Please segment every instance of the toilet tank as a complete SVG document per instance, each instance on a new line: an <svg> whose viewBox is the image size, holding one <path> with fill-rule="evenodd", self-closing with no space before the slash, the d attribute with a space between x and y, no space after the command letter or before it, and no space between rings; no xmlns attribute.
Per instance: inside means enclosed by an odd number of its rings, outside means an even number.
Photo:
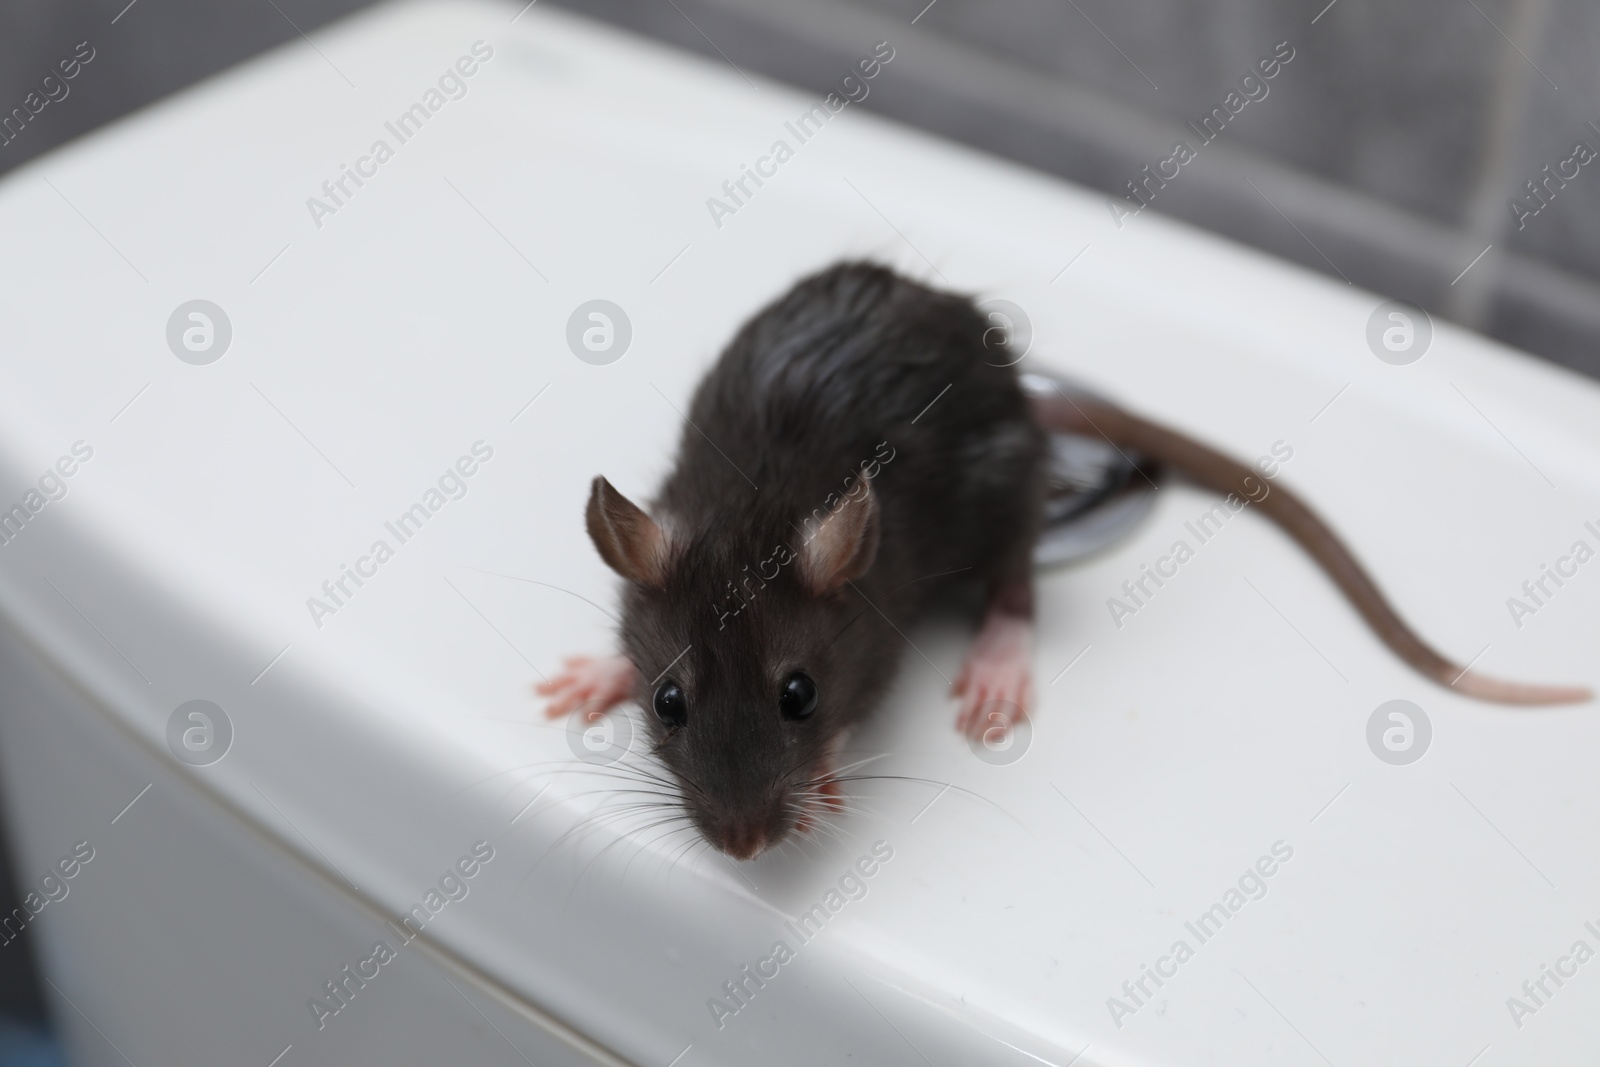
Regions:
<svg viewBox="0 0 1600 1067"><path fill-rule="evenodd" d="M851 255L1004 305L1028 325L1029 359L1247 460L1276 456L1279 477L1326 514L1420 631L1487 674L1594 685L1600 616L1600 392L1594 384L1427 316L1146 213L1128 221L1097 195L877 119L846 90L925 59L916 39L867 41L835 94L805 93L531 4L405 2L380 6L223 74L10 173L0 185L0 772L24 905L0 936L31 939L74 1064L1029 1064L1556 1063L1600 1052L1599 934L1595 824L1596 705L1529 711L1475 703L1418 678L1388 653L1294 543L1248 509L1216 519L1217 498L1177 481L1119 544L1039 579L1038 708L1010 745L968 746L947 693L971 630L952 617L910 631L892 696L849 746L864 775L831 829L738 864L671 823L672 799L653 795L640 709L600 726L547 721L531 690L569 655L613 652L617 586L586 540L581 511L595 473L646 499L667 468L695 383L739 323L804 273Z"/></svg>

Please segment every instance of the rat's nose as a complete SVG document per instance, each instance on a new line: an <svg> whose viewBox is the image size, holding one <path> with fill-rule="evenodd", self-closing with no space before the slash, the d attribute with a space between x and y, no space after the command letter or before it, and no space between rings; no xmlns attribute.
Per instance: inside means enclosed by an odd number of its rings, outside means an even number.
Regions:
<svg viewBox="0 0 1600 1067"><path fill-rule="evenodd" d="M766 834L764 826L755 822L735 822L724 825L719 836L718 844L722 851L735 859L748 860L757 855L766 844Z"/></svg>

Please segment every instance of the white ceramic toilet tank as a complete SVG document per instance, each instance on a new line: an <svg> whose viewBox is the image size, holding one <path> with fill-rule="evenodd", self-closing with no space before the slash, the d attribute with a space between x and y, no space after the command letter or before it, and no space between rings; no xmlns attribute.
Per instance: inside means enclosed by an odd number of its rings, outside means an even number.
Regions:
<svg viewBox="0 0 1600 1067"><path fill-rule="evenodd" d="M546 719L530 688L570 654L611 652L617 588L585 536L581 509L595 473L644 500L666 469L693 386L737 324L802 274L845 256L870 256L940 285L1013 301L1032 320L1032 358L1245 459L1287 447L1280 477L1329 515L1421 632L1491 675L1597 684L1600 568L1573 547L1600 543L1600 388L1441 322L1414 363L1380 360L1367 337L1381 300L1148 214L1118 223L1102 198L844 108L800 141L787 127L819 100L540 6L407 2L379 7L122 120L0 181L0 764L20 889L38 903L0 939L32 938L74 1063L90 1065L741 1064L1557 1064L1600 1052L1600 967L1573 947L1600 944L1598 706L1529 711L1477 704L1422 681L1385 651L1307 557L1257 514L1236 516L1130 615L1111 605L1215 501L1178 483L1131 536L1085 563L1041 576L1036 716L1020 748L974 753L955 731L948 688L969 633L951 621L913 631L892 697L851 749L887 779L856 784L839 829L741 865L618 807L640 754L638 708L596 737ZM1368 740L1379 707L1399 699L1418 709L1399 748ZM733 206L723 190L783 140L795 150ZM1567 577L1530 602L1523 586L1559 564Z"/></svg>

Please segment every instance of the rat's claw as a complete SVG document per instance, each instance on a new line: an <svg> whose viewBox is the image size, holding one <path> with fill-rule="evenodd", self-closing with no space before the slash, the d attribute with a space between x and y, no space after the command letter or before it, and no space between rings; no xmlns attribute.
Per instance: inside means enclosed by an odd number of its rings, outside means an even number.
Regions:
<svg viewBox="0 0 1600 1067"><path fill-rule="evenodd" d="M583 656L570 656L563 659L562 663L566 670L558 674L552 679L548 678L534 685L535 692L542 695L548 695L573 684L575 679L574 669L584 666L592 662L592 658Z"/></svg>
<svg viewBox="0 0 1600 1067"><path fill-rule="evenodd" d="M533 687L538 695L552 698L546 709L547 718L559 718L584 705L590 705L585 715L589 719L596 719L631 695L635 686L636 674L631 662L623 657L610 657L598 660L589 657L575 656L563 660L565 670Z"/></svg>
<svg viewBox="0 0 1600 1067"><path fill-rule="evenodd" d="M997 729L1005 731L1028 714L1032 696L1031 665L1031 623L1012 615L991 614L986 619L951 690L961 698L956 729L974 740L982 740L988 732Z"/></svg>
<svg viewBox="0 0 1600 1067"><path fill-rule="evenodd" d="M1031 701L1031 681L1024 675L994 689L985 687L972 689L963 700L957 723L958 730L975 741L998 741L1018 722L1027 717ZM993 731L999 731L998 736L990 736Z"/></svg>

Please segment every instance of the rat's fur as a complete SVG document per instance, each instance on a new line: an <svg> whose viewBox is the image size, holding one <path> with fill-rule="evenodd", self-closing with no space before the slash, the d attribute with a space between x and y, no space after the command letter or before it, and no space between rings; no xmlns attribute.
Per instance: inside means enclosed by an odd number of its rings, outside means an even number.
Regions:
<svg viewBox="0 0 1600 1067"><path fill-rule="evenodd" d="M1505 682L1459 666L1413 632L1329 526L1285 486L1264 487L1254 470L1187 436L1103 402L1064 395L1027 400L1001 346L986 347L986 321L969 299L928 289L877 266L844 263L804 280L745 325L698 387L674 468L649 516L597 478L588 515L590 534L605 560L629 581L620 631L627 663L576 667L548 687L564 709L591 697L602 709L622 698L630 684L647 713L657 753L682 784L687 812L706 838L731 855L746 859L808 821L833 788L830 761L844 733L881 702L907 645L905 634L941 583L977 578L989 584L989 614L955 688L967 701L960 724L971 736L990 727L984 708L1010 705L1013 717L1026 713L1032 597L1029 570L1045 488L1046 425L1057 432L1098 436L1177 467L1211 490L1240 493L1283 527L1321 564L1390 648L1420 672L1459 693L1509 703L1544 704L1589 700L1588 688ZM796 722L780 715L778 694L793 671L807 672L819 690L816 714ZM670 679L687 695L687 720L670 727L649 711L656 686Z"/></svg>
<svg viewBox="0 0 1600 1067"><path fill-rule="evenodd" d="M700 384L690 408L674 467L651 510L668 546L660 582L629 582L623 605L622 644L639 675L639 699L653 728L657 754L680 779L690 814L709 840L759 846L775 842L802 820L835 739L881 702L907 644L903 636L941 582L956 579L1025 582L1040 521L1046 443L1002 349L985 347L986 321L967 298L937 292L876 266L850 262L807 278L744 325ZM864 482L875 506L877 529L832 531L857 552L858 577L821 592L807 578L807 563L830 538L817 524L837 509L835 524L850 526ZM809 673L819 692L817 712L805 721L786 721L777 710L780 688L795 669ZM687 724L670 729L649 712L655 688L670 678L688 696Z"/></svg>

